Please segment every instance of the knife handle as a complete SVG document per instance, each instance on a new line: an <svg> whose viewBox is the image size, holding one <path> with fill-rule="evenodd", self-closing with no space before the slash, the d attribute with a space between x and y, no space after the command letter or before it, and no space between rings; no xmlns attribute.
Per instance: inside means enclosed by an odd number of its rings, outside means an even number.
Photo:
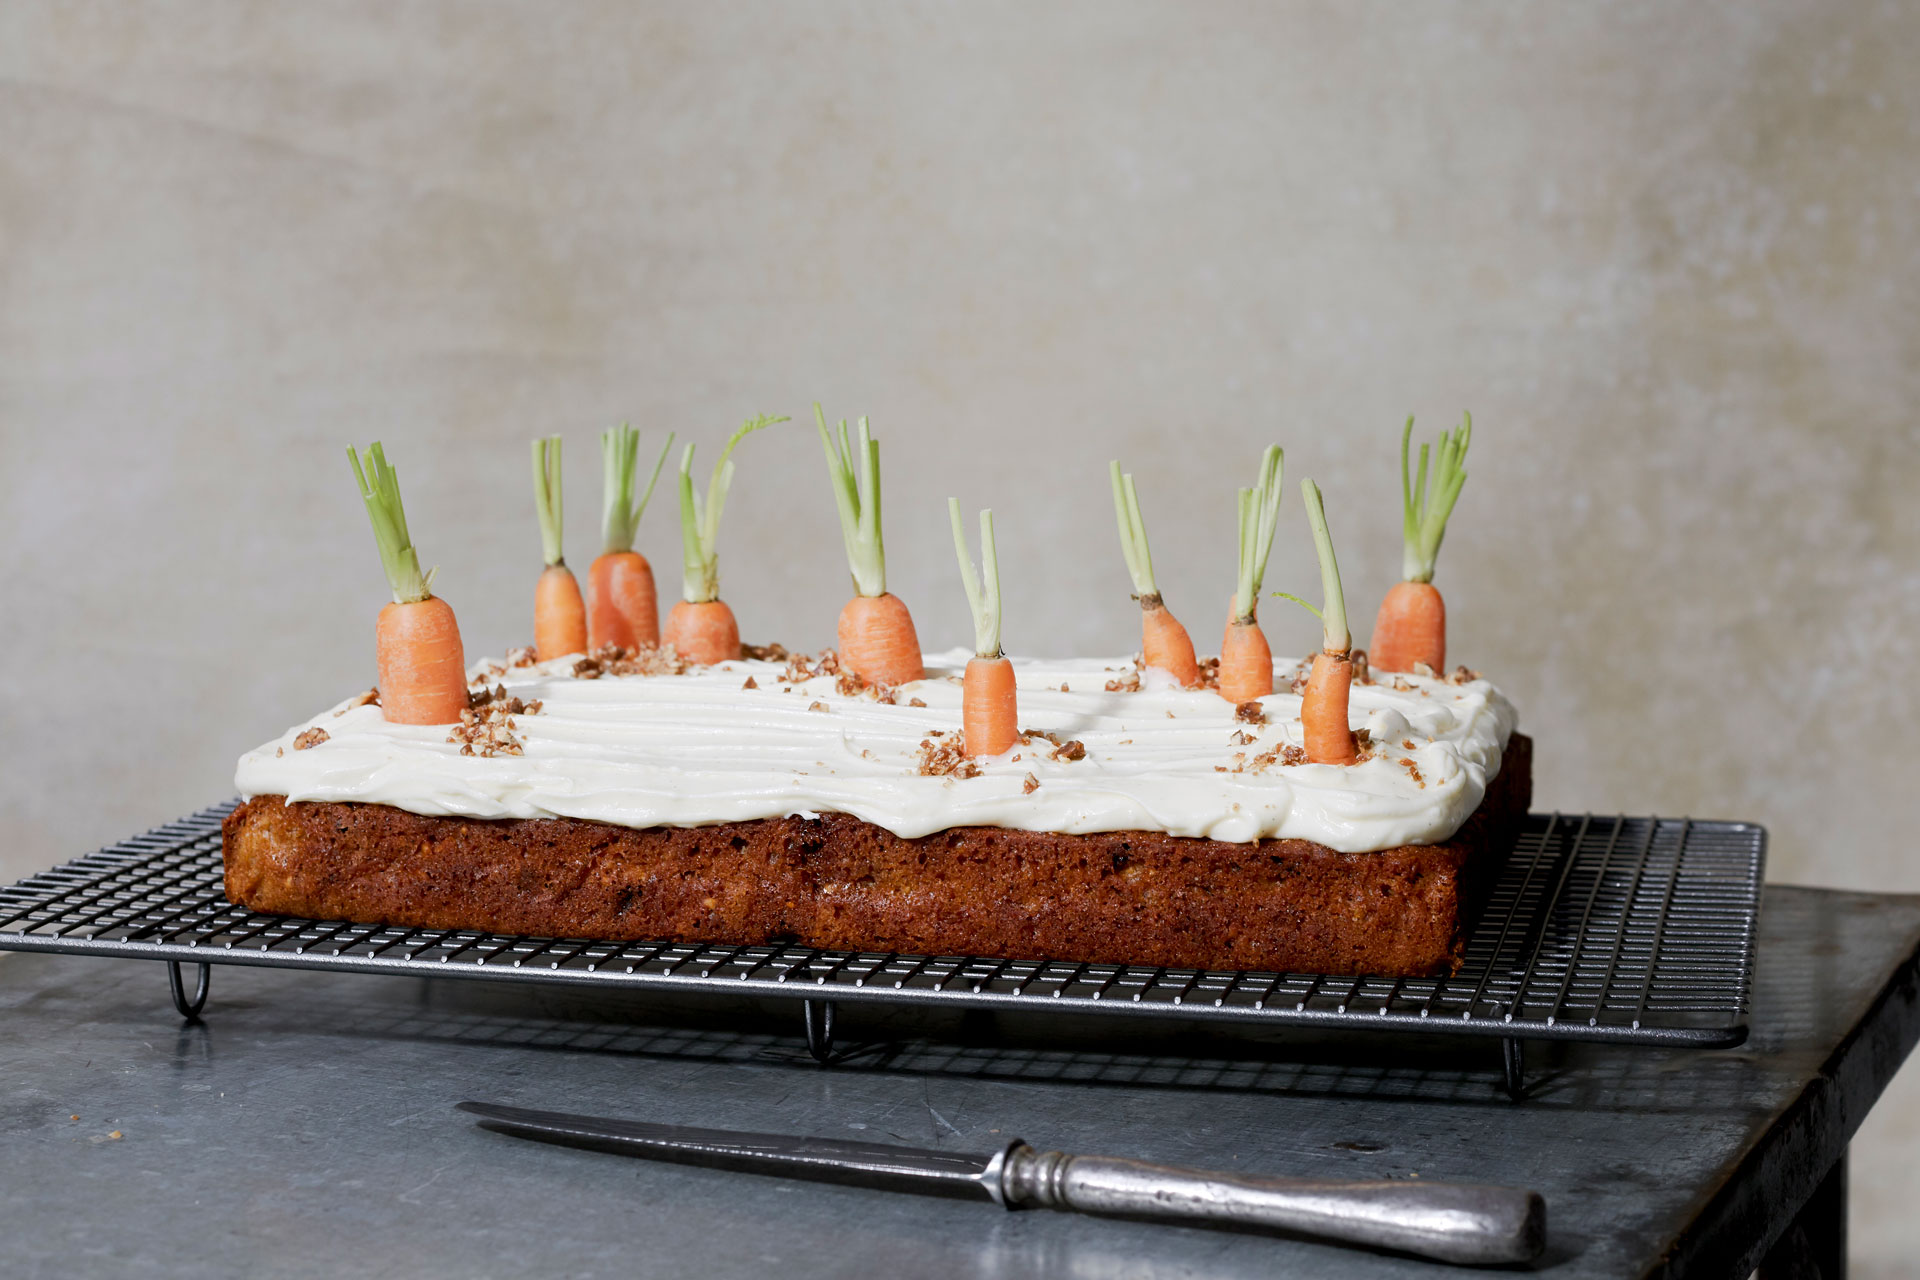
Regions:
<svg viewBox="0 0 1920 1280"><path fill-rule="evenodd" d="M1020 1143L1005 1153L1000 1184L1008 1207L1043 1207L1103 1215L1148 1218L1209 1225L1264 1228L1401 1251L1457 1263L1518 1263L1536 1258L1545 1246L1545 1203L1534 1191L1499 1186L1398 1181L1353 1181L1289 1179L1197 1170L1111 1157L1042 1152Z"/></svg>

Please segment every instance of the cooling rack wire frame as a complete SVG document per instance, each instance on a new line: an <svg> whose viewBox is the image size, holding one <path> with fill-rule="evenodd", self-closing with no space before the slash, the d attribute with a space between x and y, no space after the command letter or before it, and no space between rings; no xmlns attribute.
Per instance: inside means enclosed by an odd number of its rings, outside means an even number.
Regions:
<svg viewBox="0 0 1920 1280"><path fill-rule="evenodd" d="M1067 1010L1113 1016L1161 1015L1206 1021L1473 1035L1500 1039L1506 1089L1517 1099L1524 1089L1523 1042L1553 1039L1719 1049L1744 1041L1766 836L1757 824L1667 818L1554 814L1529 816L1454 976L1406 979L825 951L796 944L742 945L601 942L333 922L252 913L223 896L219 827L229 800L0 890L0 949L164 960L175 1005L190 1020L205 1007L213 963L776 996L801 1000L808 1048L823 1064L832 1059L834 1011L843 1002ZM197 965L193 995L187 992L181 964Z"/></svg>

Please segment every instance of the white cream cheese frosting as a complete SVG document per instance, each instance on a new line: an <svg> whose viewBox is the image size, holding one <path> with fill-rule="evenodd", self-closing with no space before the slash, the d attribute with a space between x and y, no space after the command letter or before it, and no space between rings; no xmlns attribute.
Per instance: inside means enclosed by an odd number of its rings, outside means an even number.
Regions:
<svg viewBox="0 0 1920 1280"><path fill-rule="evenodd" d="M1003 756L980 760L978 777L931 776L921 771L923 745L958 736L964 649L926 655L927 679L900 687L893 704L836 692L833 675L788 682L784 663L744 659L673 675L574 677L575 658L502 670L499 662L474 668L474 680L542 707L513 717L520 754L464 755L446 727L391 724L376 705L339 704L240 758L235 781L241 795L390 805L413 813L490 819L567 817L633 827L688 826L840 811L910 838L965 824L1068 833L1145 830L1234 842L1302 837L1347 853L1442 841L1478 806L1517 720L1513 706L1487 681L1406 677L1353 686L1349 723L1369 733L1371 756L1355 766L1278 763L1283 748L1303 744L1294 660L1276 660L1276 693L1262 700L1265 723L1246 723L1213 692L1181 690L1151 671L1137 690L1106 690L1137 671L1132 660L1015 660L1021 727L1085 746L1077 760L1045 740L1017 744Z"/></svg>

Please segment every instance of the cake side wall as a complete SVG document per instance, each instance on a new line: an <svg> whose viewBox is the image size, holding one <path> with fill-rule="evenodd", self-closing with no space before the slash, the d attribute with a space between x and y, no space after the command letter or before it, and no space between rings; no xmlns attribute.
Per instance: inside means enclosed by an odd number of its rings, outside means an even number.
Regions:
<svg viewBox="0 0 1920 1280"><path fill-rule="evenodd" d="M1455 967L1467 930L1530 798L1530 742L1515 734L1500 774L1466 827L1447 843L1348 855L1299 839L1236 844L1137 831L1074 836L969 826L910 840L845 815L640 830L564 819L493 821L415 815L383 806L255 799L235 810L223 828L228 897L257 911L369 923L549 936L734 943L793 941L829 948L1197 967L1419 976Z"/></svg>

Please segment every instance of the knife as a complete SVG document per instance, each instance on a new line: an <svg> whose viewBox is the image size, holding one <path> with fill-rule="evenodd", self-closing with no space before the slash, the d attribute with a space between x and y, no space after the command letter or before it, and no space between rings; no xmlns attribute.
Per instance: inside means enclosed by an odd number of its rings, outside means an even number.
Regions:
<svg viewBox="0 0 1920 1280"><path fill-rule="evenodd" d="M854 1141L694 1128L533 1110L465 1100L457 1108L480 1117L481 1126L515 1136L632 1156L722 1169L991 1202L1007 1209L1046 1208L1219 1227L1269 1229L1415 1254L1457 1263L1523 1262L1538 1257L1545 1245L1545 1203L1534 1191L1490 1185L1276 1178L1166 1166L1121 1158L1040 1152L1017 1138L989 1156Z"/></svg>

